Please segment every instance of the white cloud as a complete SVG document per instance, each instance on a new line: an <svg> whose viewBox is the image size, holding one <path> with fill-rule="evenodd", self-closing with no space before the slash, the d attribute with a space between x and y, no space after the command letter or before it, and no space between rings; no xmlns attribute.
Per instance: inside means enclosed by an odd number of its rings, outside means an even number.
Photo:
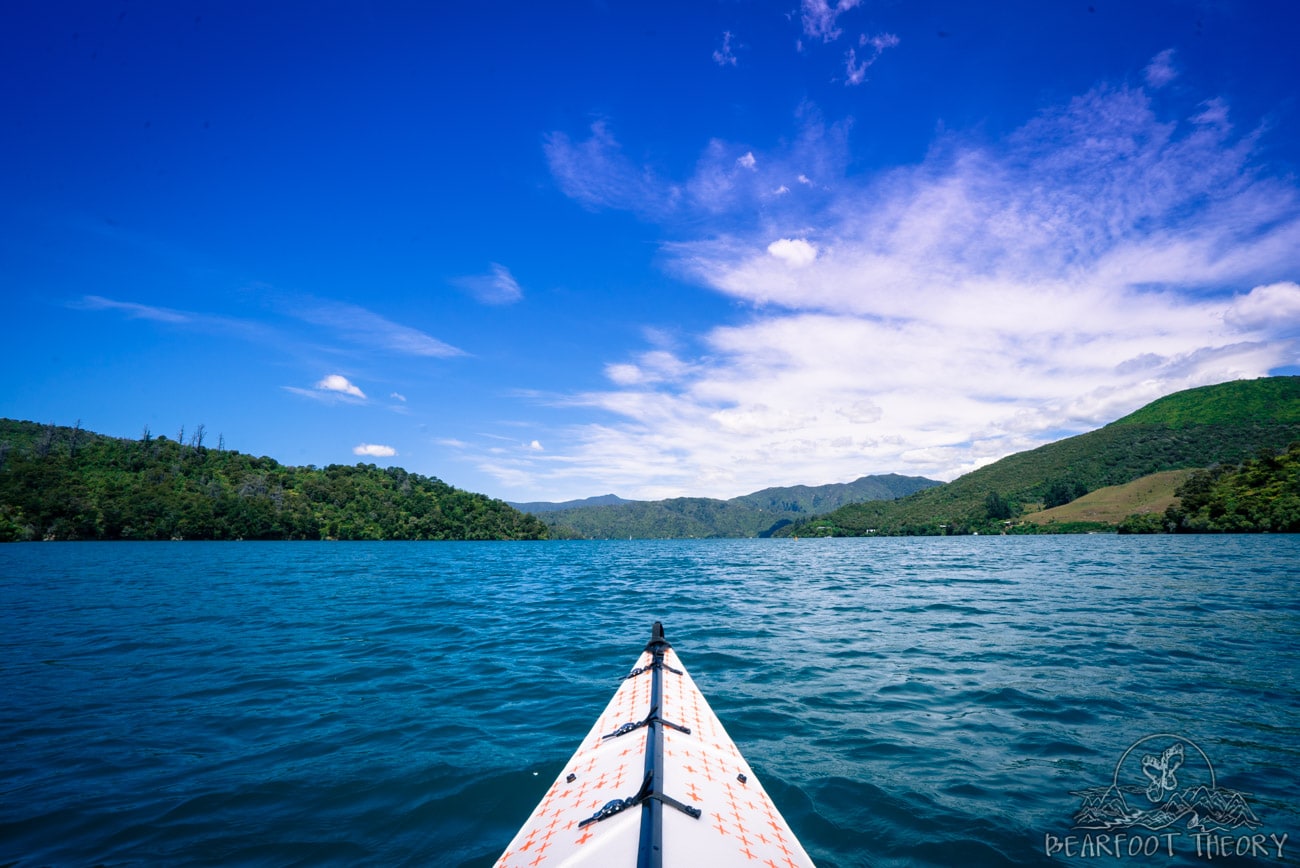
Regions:
<svg viewBox="0 0 1300 868"><path fill-rule="evenodd" d="M755 170L757 161L752 152L753 151L748 151L736 160L737 165L752 171Z"/></svg>
<svg viewBox="0 0 1300 868"><path fill-rule="evenodd" d="M1153 89L1163 88L1177 78L1178 72L1173 63L1174 49L1165 49L1156 55L1144 70L1145 82Z"/></svg>
<svg viewBox="0 0 1300 868"><path fill-rule="evenodd" d="M359 456L380 457L392 457L397 455L397 451L393 447L386 445L364 443L364 442L353 448L353 453Z"/></svg>
<svg viewBox="0 0 1300 868"><path fill-rule="evenodd" d="M405 396L397 392L392 392L389 397L393 399L402 403L406 403L407 399Z"/></svg>
<svg viewBox="0 0 1300 868"><path fill-rule="evenodd" d="M1300 285L1289 281L1256 287L1244 296L1239 296L1225 314L1225 322L1229 327L1246 332L1259 331L1270 332L1274 331L1291 336L1300 336Z"/></svg>
<svg viewBox="0 0 1300 868"><path fill-rule="evenodd" d="M950 137L921 163L858 180L847 176L835 141L806 142L804 151L754 152L757 167L809 165L827 198L783 228L727 220L749 203L734 192L690 200L717 219L695 241L665 245L679 274L753 307L747 316L706 332L694 353L634 354L606 365L610 388L554 400L607 413L607 421L578 427L532 463L510 465L516 481L575 496L613 490L626 497L697 495L732 496L775 484L845 481L872 472L912 473L947 479L1020 450L1096 427L1181 388L1259 376L1297 361L1300 343L1300 198L1294 180L1259 163L1257 131L1237 137L1227 123L1162 119L1141 89L1099 87L1037 117L1000 143L975 146ZM735 166L736 149L716 141L717 164ZM1228 105L1212 100L1206 110L1226 119Z"/></svg>
<svg viewBox="0 0 1300 868"><path fill-rule="evenodd" d="M533 451L538 452L544 451L544 447L542 445L539 440L535 439L528 444L528 448Z"/></svg>
<svg viewBox="0 0 1300 868"><path fill-rule="evenodd" d="M860 5L860 0L837 0L833 6L826 0L802 0L801 9L801 20L804 33L811 38L820 38L824 42L834 41L843 33L837 25L837 20L840 15Z"/></svg>
<svg viewBox="0 0 1300 868"><path fill-rule="evenodd" d="M793 267L802 267L810 264L817 258L818 252L817 248L804 239L793 239L783 238L772 242L766 249L768 253Z"/></svg>
<svg viewBox="0 0 1300 868"><path fill-rule="evenodd" d="M712 56L715 63L724 67L729 65L733 67L737 66L738 60L731 47L731 41L734 35L729 31L724 31L722 46L713 52Z"/></svg>
<svg viewBox="0 0 1300 868"><path fill-rule="evenodd" d="M331 374L316 383L314 387L319 390L338 393L365 400L366 396L362 390L340 374Z"/></svg>
<svg viewBox="0 0 1300 868"><path fill-rule="evenodd" d="M616 384L626 386L655 384L678 381L684 378L691 371L689 365L667 350L655 350L640 354L635 363L620 363L607 365L605 371L607 378Z"/></svg>

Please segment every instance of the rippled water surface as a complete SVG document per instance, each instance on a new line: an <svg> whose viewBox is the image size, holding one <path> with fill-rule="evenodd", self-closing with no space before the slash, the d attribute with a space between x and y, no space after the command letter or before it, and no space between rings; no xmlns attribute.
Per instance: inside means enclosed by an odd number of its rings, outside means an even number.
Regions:
<svg viewBox="0 0 1300 868"><path fill-rule="evenodd" d="M1257 823L1229 834L1290 835L1281 859L1255 851L1252 864L1297 864L1300 841L1300 540L1293 537L1093 537L514 543L27 544L0 547L0 864L490 865L531 810L635 659L656 618L810 854L822 866L1103 864L1116 858L1046 851L1070 835L1082 790L1111 783L1124 750L1149 734L1171 734L1194 742L1212 762L1218 785L1243 792ZM1203 864L1190 830L1183 829L1171 856L1122 855L1129 864Z"/></svg>

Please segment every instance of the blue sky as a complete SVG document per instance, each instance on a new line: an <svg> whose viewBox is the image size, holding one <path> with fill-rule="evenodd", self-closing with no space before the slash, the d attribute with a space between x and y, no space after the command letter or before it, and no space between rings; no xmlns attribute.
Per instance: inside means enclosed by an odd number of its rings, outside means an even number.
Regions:
<svg viewBox="0 0 1300 868"><path fill-rule="evenodd" d="M207 442L296 464L394 464L506 500L560 500L613 492L625 497L736 496L771 485L832 483L888 471L947 480L1005 455L1100 426L1162 395L1198 385L1300 370L1300 9L1290 2L833 2L273 3L16 1L0 31L0 301L0 414L130 437L207 430Z"/></svg>

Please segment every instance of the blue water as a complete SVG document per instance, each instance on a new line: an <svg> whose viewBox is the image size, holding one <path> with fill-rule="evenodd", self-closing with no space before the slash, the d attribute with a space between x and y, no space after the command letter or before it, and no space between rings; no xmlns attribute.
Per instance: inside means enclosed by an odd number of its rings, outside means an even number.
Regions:
<svg viewBox="0 0 1300 868"><path fill-rule="evenodd" d="M1137 740L1160 732L1192 740L1212 761L1218 784L1243 792L1258 822L1229 835L1288 834L1282 860L1256 852L1249 864L1297 864L1300 841L1300 540L1296 537L1093 537L505 543L267 543L23 544L0 547L0 864L490 865L582 738L660 618L684 662L814 859L822 866L1099 864L1116 858L1045 851L1071 834L1081 790L1111 783L1121 754ZM1185 830L1171 856L1122 856L1130 864L1205 864Z"/></svg>

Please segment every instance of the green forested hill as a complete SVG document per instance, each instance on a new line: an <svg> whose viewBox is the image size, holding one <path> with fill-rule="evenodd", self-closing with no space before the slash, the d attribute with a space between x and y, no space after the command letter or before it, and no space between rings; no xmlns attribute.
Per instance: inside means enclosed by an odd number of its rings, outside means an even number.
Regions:
<svg viewBox="0 0 1300 868"><path fill-rule="evenodd" d="M548 510L542 514L555 535L600 538L674 538L745 537L764 536L795 521L851 503L867 500L886 499L891 500L941 483L923 478L888 474L863 477L852 482L813 486L774 487L727 500L704 498L677 498L659 501L632 501Z"/></svg>
<svg viewBox="0 0 1300 868"><path fill-rule="evenodd" d="M1154 425L1173 429L1211 425L1238 427L1300 423L1300 376L1286 376L1232 382L1186 390L1159 399L1115 422L1113 426L1138 425Z"/></svg>
<svg viewBox="0 0 1300 868"><path fill-rule="evenodd" d="M1124 483L1159 471L1236 464L1264 452L1278 453L1300 438L1300 377L1274 377L1193 389L1167 396L1101 429L1013 455L943 485L891 503L868 503L846 506L820 518L783 529L780 534L935 534L997 531L1032 507L1060 505L1087 491Z"/></svg>
<svg viewBox="0 0 1300 868"><path fill-rule="evenodd" d="M202 446L202 436L188 444L148 435L137 441L111 438L78 429L0 419L0 541L43 539L350 539L537 539L547 537L545 524L496 500L453 488L437 479L374 465L331 465L324 468L284 466L272 459Z"/></svg>

